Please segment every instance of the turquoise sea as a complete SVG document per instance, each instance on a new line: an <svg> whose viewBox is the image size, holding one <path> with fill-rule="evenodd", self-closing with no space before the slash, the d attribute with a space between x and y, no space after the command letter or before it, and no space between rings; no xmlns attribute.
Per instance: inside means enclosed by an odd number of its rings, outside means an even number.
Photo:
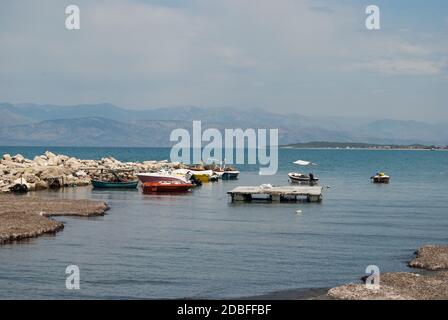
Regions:
<svg viewBox="0 0 448 320"><path fill-rule="evenodd" d="M377 265L381 272L410 270L406 265L417 248L425 243L448 244L448 151L404 151L279 149L279 172L274 176L258 176L258 166L238 166L242 172L238 181L223 181L207 184L186 195L144 195L137 191L96 191L88 187L34 193L26 196L58 198L88 198L106 201L112 207L103 218L56 218L65 223L65 229L54 236L46 236L0 247L0 299L31 298L230 298L260 295L282 290L324 288L359 280L368 265ZM299 158L319 164L312 170L320 179L321 185L327 186L322 203L230 203L226 191L240 185L288 184L287 173L299 169L291 163ZM21 154L29 158L48 150L85 159L96 159L110 155L122 161L160 160L169 158L169 148L90 148L0 147L0 153ZM65 286L67 265L77 265L80 270L80 290L67 290ZM385 171L392 176L390 185L373 185L368 178L377 171Z"/></svg>

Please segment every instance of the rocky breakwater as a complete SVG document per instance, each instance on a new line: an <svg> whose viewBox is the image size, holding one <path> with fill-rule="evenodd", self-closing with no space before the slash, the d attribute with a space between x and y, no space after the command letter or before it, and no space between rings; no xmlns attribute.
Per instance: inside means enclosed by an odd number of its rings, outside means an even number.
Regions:
<svg viewBox="0 0 448 320"><path fill-rule="evenodd" d="M19 185L25 185L28 191L34 191L52 188L83 186L90 185L93 178L108 179L113 179L112 170L119 172L122 177L129 179L136 179L135 174L139 172L157 171L163 168L180 168L181 164L164 161L122 162L110 157L99 160L83 160L63 155L57 155L48 151L45 154L37 156L32 160L26 158L19 154L12 156L5 153L0 161L0 193L9 193L14 186Z"/></svg>

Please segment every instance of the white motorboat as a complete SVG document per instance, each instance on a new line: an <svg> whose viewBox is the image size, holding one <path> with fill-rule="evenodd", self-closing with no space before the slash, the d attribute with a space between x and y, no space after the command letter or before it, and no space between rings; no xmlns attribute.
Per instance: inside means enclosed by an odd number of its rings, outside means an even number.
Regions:
<svg viewBox="0 0 448 320"><path fill-rule="evenodd" d="M137 175L138 179L143 183L148 182L169 181L178 181L184 183L188 183L189 181L189 177L188 177L184 174L177 174L173 172L169 172L159 171L161 172L157 172L139 173Z"/></svg>
<svg viewBox="0 0 448 320"><path fill-rule="evenodd" d="M289 176L291 182L296 183L317 183L319 179L312 174L307 175L295 172L291 172L289 173L288 174L288 178Z"/></svg>

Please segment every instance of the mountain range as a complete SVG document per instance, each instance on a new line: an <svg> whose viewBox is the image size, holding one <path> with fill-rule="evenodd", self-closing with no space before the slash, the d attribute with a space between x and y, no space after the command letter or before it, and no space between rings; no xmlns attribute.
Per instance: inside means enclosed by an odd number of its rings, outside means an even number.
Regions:
<svg viewBox="0 0 448 320"><path fill-rule="evenodd" d="M315 141L344 142L359 142L385 144L425 144L448 145L448 124L435 124L418 121L352 119L323 117L309 117L294 113L280 114L262 109L237 107L207 108L188 106L172 107L143 110L134 110L122 108L109 104L76 105L72 106L0 103L0 145L7 146L122 146L145 147L167 147L173 144L169 139L171 131L177 128L184 128L191 131L192 120L201 120L203 129L212 127L221 130L239 128L279 128L279 144L288 144Z"/></svg>

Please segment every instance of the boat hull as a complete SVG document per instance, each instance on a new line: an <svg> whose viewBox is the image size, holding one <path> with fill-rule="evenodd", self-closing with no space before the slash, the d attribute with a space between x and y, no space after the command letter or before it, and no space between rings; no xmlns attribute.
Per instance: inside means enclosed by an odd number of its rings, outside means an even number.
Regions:
<svg viewBox="0 0 448 320"><path fill-rule="evenodd" d="M138 184L138 181L122 182L110 182L106 181L92 180L92 186L97 189L133 189L137 188Z"/></svg>
<svg viewBox="0 0 448 320"><path fill-rule="evenodd" d="M147 194L154 193L159 193L163 192L167 193L186 192L188 192L193 186L193 184L189 183L185 183L173 182L171 183L167 181L164 182L166 183L160 182L148 182L143 184L142 189L143 189L143 193Z"/></svg>
<svg viewBox="0 0 448 320"><path fill-rule="evenodd" d="M210 180L210 175L206 174L193 174L192 176L196 179L202 182L209 182Z"/></svg>
<svg viewBox="0 0 448 320"><path fill-rule="evenodd" d="M236 172L226 171L222 173L221 178L224 180L234 180L238 179L239 172Z"/></svg>
<svg viewBox="0 0 448 320"><path fill-rule="evenodd" d="M305 175L301 174L293 173L289 173L288 176L291 182L294 183L310 183L314 184L318 182L319 180L320 179L316 178L311 179L310 176Z"/></svg>
<svg viewBox="0 0 448 320"><path fill-rule="evenodd" d="M373 183L379 183L388 184L390 181L390 177L373 177L372 179Z"/></svg>
<svg viewBox="0 0 448 320"><path fill-rule="evenodd" d="M146 174L145 174L137 174L138 178L142 183L146 183L162 181L174 181L186 183L186 179L181 176L169 175Z"/></svg>

